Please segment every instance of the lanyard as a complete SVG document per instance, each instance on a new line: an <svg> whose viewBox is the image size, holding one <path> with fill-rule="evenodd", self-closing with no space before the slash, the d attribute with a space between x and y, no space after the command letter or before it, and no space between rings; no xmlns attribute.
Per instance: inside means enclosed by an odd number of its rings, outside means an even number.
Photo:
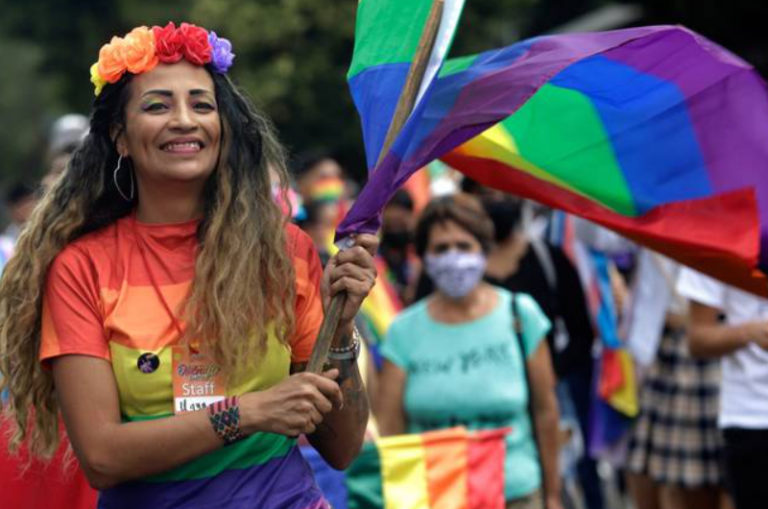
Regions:
<svg viewBox="0 0 768 509"><path fill-rule="evenodd" d="M145 240L140 235L136 226L136 220L134 216L133 221L133 230L138 250L142 259L144 267L148 275L155 292L177 331L180 339L183 335L183 331L179 322L176 316L171 309L161 291L147 260L145 249Z"/></svg>

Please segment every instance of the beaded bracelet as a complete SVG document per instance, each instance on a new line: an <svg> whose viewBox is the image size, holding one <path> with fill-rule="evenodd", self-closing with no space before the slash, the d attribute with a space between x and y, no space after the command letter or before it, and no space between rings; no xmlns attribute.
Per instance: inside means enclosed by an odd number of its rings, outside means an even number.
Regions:
<svg viewBox="0 0 768 509"><path fill-rule="evenodd" d="M356 361L360 353L361 343L360 334L355 326L353 329L353 341L349 345L342 347L330 347L328 355L328 359L342 361L347 360Z"/></svg>
<svg viewBox="0 0 768 509"><path fill-rule="evenodd" d="M209 419L214 430L219 437L228 445L246 437L239 428L240 416L237 396L232 396L208 406Z"/></svg>

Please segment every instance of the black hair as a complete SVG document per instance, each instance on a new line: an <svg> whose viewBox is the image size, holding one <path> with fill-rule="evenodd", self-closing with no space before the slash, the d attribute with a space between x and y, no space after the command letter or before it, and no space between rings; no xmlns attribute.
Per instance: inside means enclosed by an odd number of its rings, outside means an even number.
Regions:
<svg viewBox="0 0 768 509"><path fill-rule="evenodd" d="M387 204L387 206L398 206L412 212L414 211L414 203L412 198L410 194L404 189L398 189L390 200Z"/></svg>
<svg viewBox="0 0 768 509"><path fill-rule="evenodd" d="M337 161L334 155L329 152L318 150L311 150L303 153L296 157L294 164L291 165L294 178L299 178L303 176L320 163L327 160Z"/></svg>
<svg viewBox="0 0 768 509"><path fill-rule="evenodd" d="M483 200L483 204L484 208L494 225L495 232L494 236L495 242L501 242L508 239L511 235L519 229L522 217L522 201L518 198L508 197L501 200Z"/></svg>
<svg viewBox="0 0 768 509"><path fill-rule="evenodd" d="M462 179L460 187L461 191L465 193L474 195L478 193L483 186L475 180L465 175Z"/></svg>
<svg viewBox="0 0 768 509"><path fill-rule="evenodd" d="M34 187L23 181L15 181L8 189L5 195L5 200L8 205L13 206L18 204L28 198L35 196L36 190Z"/></svg>
<svg viewBox="0 0 768 509"><path fill-rule="evenodd" d="M320 219L320 210L328 203L324 203L321 201L311 200L303 204L304 214L303 218L296 223L300 228L304 229L317 225Z"/></svg>

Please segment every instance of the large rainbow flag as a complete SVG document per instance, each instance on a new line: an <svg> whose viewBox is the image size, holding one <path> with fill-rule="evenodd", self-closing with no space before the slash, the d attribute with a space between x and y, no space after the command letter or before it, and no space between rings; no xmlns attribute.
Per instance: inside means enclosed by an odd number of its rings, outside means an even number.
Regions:
<svg viewBox="0 0 768 509"><path fill-rule="evenodd" d="M448 61L434 78L394 144L377 167L337 233L342 237L352 232L377 230L379 212L392 193L415 171L437 157L484 184L533 199L595 221L672 258L753 293L768 296L768 100L765 84L750 65L698 34L679 26L653 26L607 32L543 36L475 56ZM382 117L370 113L358 99L387 87L387 79L362 83L349 80L367 134L382 129ZM364 136L371 171L378 147L371 135Z"/></svg>
<svg viewBox="0 0 768 509"><path fill-rule="evenodd" d="M415 434L386 437L364 444L362 451L350 468L342 472L332 471L311 447L302 448L302 452L314 469L317 482L334 509L503 509L505 505L504 484L505 437L509 429L468 432L464 427Z"/></svg>

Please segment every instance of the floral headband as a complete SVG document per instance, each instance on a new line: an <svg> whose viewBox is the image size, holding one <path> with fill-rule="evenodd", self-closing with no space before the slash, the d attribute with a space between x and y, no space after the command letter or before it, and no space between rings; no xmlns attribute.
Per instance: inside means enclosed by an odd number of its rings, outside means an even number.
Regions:
<svg viewBox="0 0 768 509"><path fill-rule="evenodd" d="M124 37L113 37L111 41L100 49L98 61L90 67L91 81L95 87L95 95L98 96L107 83L116 83L127 72L138 74L150 71L160 62L167 63L176 63L183 58L194 65L203 65L211 63L215 71L224 74L231 67L234 57L230 41L193 24L183 23L178 28L170 21L165 27L153 26L151 29L145 26L135 28Z"/></svg>

